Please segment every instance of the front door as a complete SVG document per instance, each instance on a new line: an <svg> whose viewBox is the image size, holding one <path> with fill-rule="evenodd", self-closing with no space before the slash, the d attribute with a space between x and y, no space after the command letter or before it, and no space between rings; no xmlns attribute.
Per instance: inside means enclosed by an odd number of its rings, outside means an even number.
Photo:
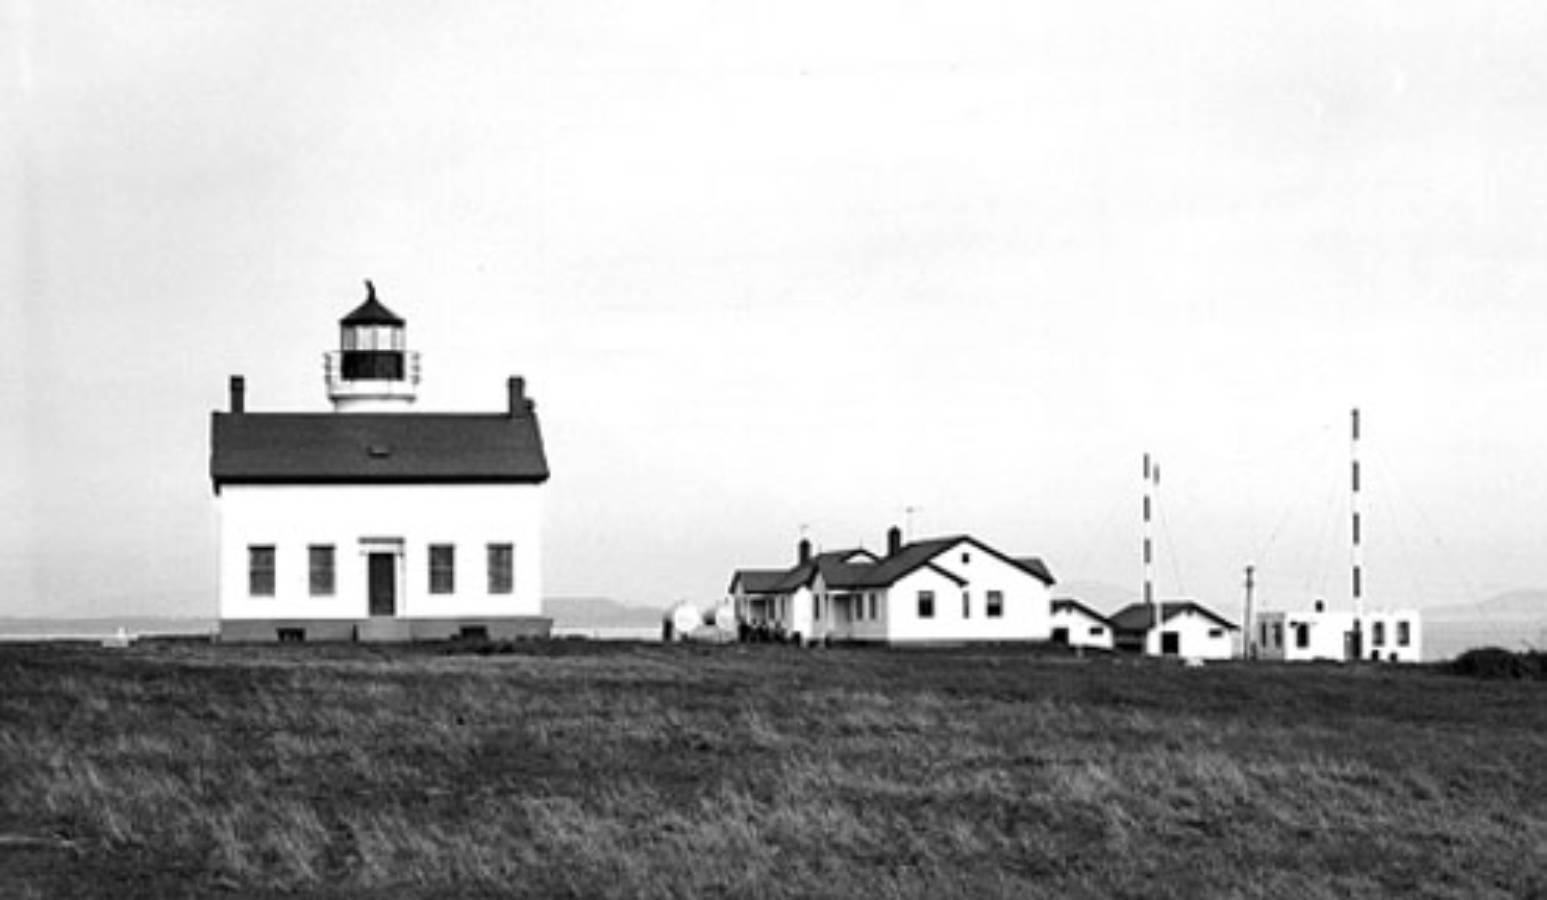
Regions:
<svg viewBox="0 0 1547 900"><path fill-rule="evenodd" d="M368 581L369 611L371 616L395 616L395 581L396 559L393 554L383 553L370 553L368 557Z"/></svg>

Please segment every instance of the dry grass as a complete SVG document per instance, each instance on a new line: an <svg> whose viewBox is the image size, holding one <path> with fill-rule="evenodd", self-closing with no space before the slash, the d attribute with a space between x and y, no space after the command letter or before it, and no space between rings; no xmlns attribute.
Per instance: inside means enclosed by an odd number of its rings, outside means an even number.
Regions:
<svg viewBox="0 0 1547 900"><path fill-rule="evenodd" d="M164 643L117 652L71 647L0 646L0 839L0 895L204 896L214 891L629 897L1526 896L1547 890L1547 684L1465 681L1422 670L1215 666L1200 670L1131 661L1058 659L1015 650L912 652L534 644L513 655L488 657L359 648L240 649Z"/></svg>

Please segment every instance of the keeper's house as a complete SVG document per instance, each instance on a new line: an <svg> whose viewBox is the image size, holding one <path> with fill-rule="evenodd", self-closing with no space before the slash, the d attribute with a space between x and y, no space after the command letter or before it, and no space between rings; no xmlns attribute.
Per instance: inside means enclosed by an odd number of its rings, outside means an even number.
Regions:
<svg viewBox="0 0 1547 900"><path fill-rule="evenodd" d="M903 543L901 531L894 527L888 531L885 556L859 548L814 554L804 538L797 546L796 565L787 569L746 569L734 571L728 591L740 622L753 628L767 627L800 642L829 641L907 644L1047 641L1051 633L1049 591L1055 579L1040 558L1010 556L968 535L958 535Z"/></svg>
<svg viewBox="0 0 1547 900"><path fill-rule="evenodd" d="M538 422L521 378L510 378L507 409L489 414L410 413L419 380L419 355L406 349L404 321L381 304L368 281L366 301L341 320L341 347L325 356L325 381L334 410L321 413L249 412L242 377L231 378L230 410L213 414L210 470L219 518L219 616L222 641L408 641L470 636L501 638L546 635L552 621L541 616L541 497L549 473Z"/></svg>

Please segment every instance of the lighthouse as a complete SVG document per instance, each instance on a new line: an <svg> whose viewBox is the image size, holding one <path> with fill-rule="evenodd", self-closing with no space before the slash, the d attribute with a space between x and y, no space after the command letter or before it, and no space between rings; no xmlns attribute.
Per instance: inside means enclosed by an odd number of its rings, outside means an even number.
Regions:
<svg viewBox="0 0 1547 900"><path fill-rule="evenodd" d="M414 409L419 375L418 354L407 349L405 320L382 304L368 280L365 300L339 321L339 347L325 354L325 385L334 409L322 412L255 410L245 376L232 376L229 410L211 413L210 473L219 523L219 623L221 640L235 642L441 640L460 637L506 639L547 635L551 621L542 615L541 510L549 469L534 402L521 376L508 377L505 408L479 412L433 412Z"/></svg>
<svg viewBox="0 0 1547 900"><path fill-rule="evenodd" d="M366 279L367 297L360 305L341 319L339 348L326 354L324 359L325 379L329 398L336 412L383 412L404 411L416 401L419 378L419 354L406 348L406 322L378 300L373 283Z"/></svg>

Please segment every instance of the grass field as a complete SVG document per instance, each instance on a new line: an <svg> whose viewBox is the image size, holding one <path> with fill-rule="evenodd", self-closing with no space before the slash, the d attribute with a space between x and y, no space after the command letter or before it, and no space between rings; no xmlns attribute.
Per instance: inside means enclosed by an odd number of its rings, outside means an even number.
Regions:
<svg viewBox="0 0 1547 900"><path fill-rule="evenodd" d="M443 648L238 648L150 642L126 651L64 646L0 645L0 894L7 897L244 895L268 893L640 897L1547 896L1547 683L1466 680L1431 670L1221 665L1195 669L1141 660L1077 660L1012 650L906 651L550 643L525 644L509 655L448 654Z"/></svg>

